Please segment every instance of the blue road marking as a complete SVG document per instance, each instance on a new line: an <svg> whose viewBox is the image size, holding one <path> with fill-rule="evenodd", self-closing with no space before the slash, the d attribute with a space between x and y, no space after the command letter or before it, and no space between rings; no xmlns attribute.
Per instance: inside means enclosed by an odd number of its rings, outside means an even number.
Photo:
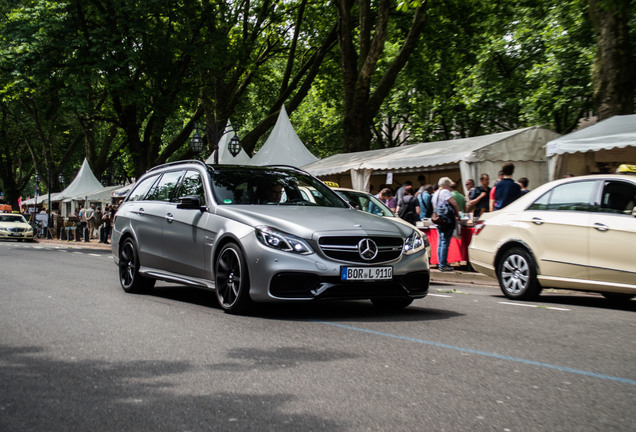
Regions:
<svg viewBox="0 0 636 432"><path fill-rule="evenodd" d="M318 323L328 325L345 329L367 333L412 342L478 355L535 366L581 375L607 380L619 382L625 384L636 385L636 380L591 372L583 370L566 367L515 357L508 356L489 352L460 347L436 342L382 332L341 324L324 321L313 321Z"/></svg>

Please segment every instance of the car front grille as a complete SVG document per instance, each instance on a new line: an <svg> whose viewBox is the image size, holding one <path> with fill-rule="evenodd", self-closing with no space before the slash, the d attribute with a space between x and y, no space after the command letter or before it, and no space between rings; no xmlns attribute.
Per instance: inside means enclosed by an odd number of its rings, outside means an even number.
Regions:
<svg viewBox="0 0 636 432"><path fill-rule="evenodd" d="M399 237L353 236L326 236L320 238L318 242L323 253L328 257L339 261L365 264L387 262L398 259L401 255L403 247L403 239ZM377 245L377 255L371 259L366 259L361 256L359 244L364 240L370 240Z"/></svg>
<svg viewBox="0 0 636 432"><path fill-rule="evenodd" d="M26 229L24 228L15 227L11 227L7 229L9 230L7 231L14 233L21 233L25 232Z"/></svg>

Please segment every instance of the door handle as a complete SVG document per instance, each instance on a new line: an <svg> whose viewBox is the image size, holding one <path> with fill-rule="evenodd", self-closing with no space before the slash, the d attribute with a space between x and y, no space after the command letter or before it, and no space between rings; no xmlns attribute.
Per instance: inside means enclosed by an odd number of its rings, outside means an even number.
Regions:
<svg viewBox="0 0 636 432"><path fill-rule="evenodd" d="M145 210L143 208L139 208L138 213L138 214L143 216L145 214Z"/></svg>
<svg viewBox="0 0 636 432"><path fill-rule="evenodd" d="M532 223L533 223L537 225L541 225L545 222L540 218L535 217L533 218L532 219Z"/></svg>
<svg viewBox="0 0 636 432"><path fill-rule="evenodd" d="M609 230L609 228L607 225L600 223L596 222L598 223L594 223L594 227L596 230L604 232Z"/></svg>
<svg viewBox="0 0 636 432"><path fill-rule="evenodd" d="M174 219L173 215L171 213L167 213L169 214L166 214L165 219L166 219L168 223L172 223Z"/></svg>

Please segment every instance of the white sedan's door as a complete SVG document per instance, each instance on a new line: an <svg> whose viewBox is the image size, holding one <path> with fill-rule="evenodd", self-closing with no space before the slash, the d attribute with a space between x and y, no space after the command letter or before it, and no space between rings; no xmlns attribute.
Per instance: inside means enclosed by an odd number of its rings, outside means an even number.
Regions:
<svg viewBox="0 0 636 432"><path fill-rule="evenodd" d="M523 213L527 225L533 224L534 228L526 229L530 233L528 240L539 262L540 271L539 278L549 282L547 286L562 287L568 287L568 281L573 279L584 280L589 278L588 268L589 260L590 231L592 202L597 185L596 181L588 180L560 185L534 203L529 210Z"/></svg>
<svg viewBox="0 0 636 432"><path fill-rule="evenodd" d="M636 219L634 215L634 207L636 200L636 185L630 182L607 182L604 186L600 205L597 212L592 214L590 236L590 280L610 284L630 285L636 292Z"/></svg>

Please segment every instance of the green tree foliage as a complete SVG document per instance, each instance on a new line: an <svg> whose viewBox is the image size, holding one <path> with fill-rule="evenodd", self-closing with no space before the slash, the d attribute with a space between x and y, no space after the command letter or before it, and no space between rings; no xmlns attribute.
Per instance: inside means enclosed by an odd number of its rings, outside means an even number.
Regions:
<svg viewBox="0 0 636 432"><path fill-rule="evenodd" d="M179 2L111 0L0 0L0 182L12 200L26 187L36 168L53 186L60 171L70 178L86 156L95 174L122 172L133 178L158 163L193 156L188 144L196 120L207 123L207 157L228 120L238 127L246 150L253 153L274 123L283 103L302 140L320 157L334 153L483 134L538 124L565 134L574 129L581 116L596 109L603 116L634 111L634 54L636 37L634 4L628 0L501 0L434 1L400 0L275 1L183 0Z"/></svg>

